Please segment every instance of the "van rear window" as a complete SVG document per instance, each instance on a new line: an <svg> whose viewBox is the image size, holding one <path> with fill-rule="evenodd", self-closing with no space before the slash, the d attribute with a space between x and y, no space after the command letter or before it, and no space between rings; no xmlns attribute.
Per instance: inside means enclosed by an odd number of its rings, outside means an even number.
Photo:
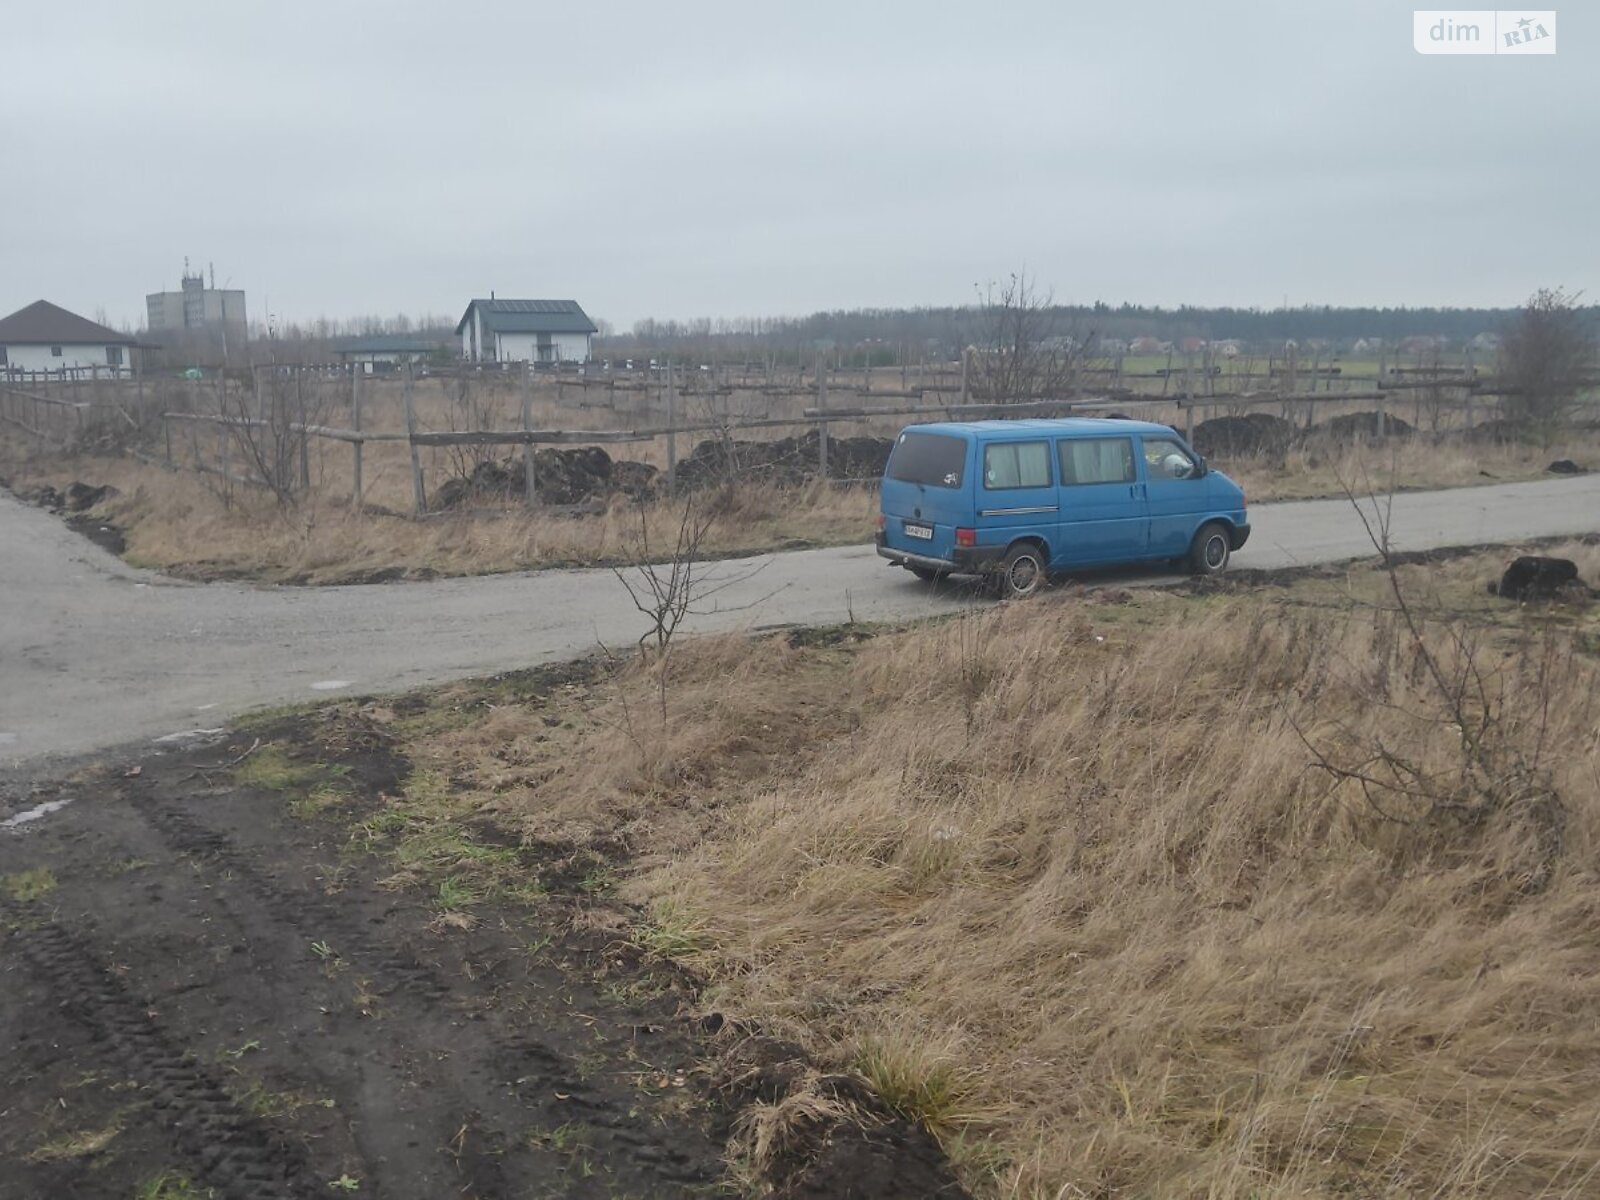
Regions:
<svg viewBox="0 0 1600 1200"><path fill-rule="evenodd" d="M963 481L967 442L963 439L946 435L914 432L900 434L885 470L892 480L938 487L959 488Z"/></svg>

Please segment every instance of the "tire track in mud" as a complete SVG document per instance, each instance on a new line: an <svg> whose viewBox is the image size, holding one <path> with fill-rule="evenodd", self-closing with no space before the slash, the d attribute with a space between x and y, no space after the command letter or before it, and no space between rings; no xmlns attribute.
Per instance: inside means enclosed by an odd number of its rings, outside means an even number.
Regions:
<svg viewBox="0 0 1600 1200"><path fill-rule="evenodd" d="M648 1188L647 1194L705 1194L718 1188L722 1168L708 1169L705 1159L658 1124L647 1128L625 1105L586 1082L575 1060L525 1030L492 1035L474 1058L481 1075L515 1100L519 1110L553 1128L582 1127L585 1150L609 1162L624 1178L611 1180ZM338 950L340 958L364 972L371 970L377 995L403 994L414 1003L437 1010L456 996L454 985L414 955L394 948L398 927L387 930L359 911L283 885L248 856L232 838L144 791L128 793L133 807L172 850L225 872L248 892L268 918L294 928L313 928ZM473 1194L511 1194L499 1152L477 1162L478 1185L491 1175L493 1190ZM479 1106L471 1115L485 1143L505 1149L513 1141L504 1129L496 1129ZM568 1180L578 1194L604 1194L580 1180Z"/></svg>
<svg viewBox="0 0 1600 1200"><path fill-rule="evenodd" d="M169 1114L162 1125L199 1178L229 1200L276 1200L324 1195L307 1176L304 1159L297 1145L267 1123L245 1112L228 1094L217 1078L154 1019L151 1004L130 992L88 945L59 923L30 923L39 910L6 905L6 911L23 915L7 937L20 956L61 998L61 1010L83 1024L139 1086L143 1096L157 1109Z"/></svg>
<svg viewBox="0 0 1600 1200"><path fill-rule="evenodd" d="M208 859L221 866L236 880L244 884L271 917L287 925L333 932L323 938L336 943L341 958L357 959L381 971L387 994L399 990L434 1003L451 995L452 986L416 957L399 951L369 928L370 920L353 916L350 907L329 903L309 893L288 891L241 854L229 837L198 822L181 810L134 796L135 807L174 850L191 857Z"/></svg>

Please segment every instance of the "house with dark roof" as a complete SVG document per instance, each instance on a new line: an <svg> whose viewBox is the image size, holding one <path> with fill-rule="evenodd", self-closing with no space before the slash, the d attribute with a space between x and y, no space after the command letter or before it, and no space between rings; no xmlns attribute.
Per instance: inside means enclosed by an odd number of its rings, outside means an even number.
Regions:
<svg viewBox="0 0 1600 1200"><path fill-rule="evenodd" d="M361 336L342 339L335 343L334 352L344 365L360 369L363 373L370 374L392 371L402 364L424 362L442 354L449 356L452 348L447 338L412 334L408 335L381 335Z"/></svg>
<svg viewBox="0 0 1600 1200"><path fill-rule="evenodd" d="M540 363L585 362L591 357L592 338L598 329L577 303L571 300L497 299L493 294L487 299L472 299L456 329L462 345L462 357L471 362L531 362Z"/></svg>
<svg viewBox="0 0 1600 1200"><path fill-rule="evenodd" d="M0 372L9 373L76 371L89 372L97 369L118 374L132 371L131 351L138 344L134 338L89 320L44 300L39 300L0 320Z"/></svg>

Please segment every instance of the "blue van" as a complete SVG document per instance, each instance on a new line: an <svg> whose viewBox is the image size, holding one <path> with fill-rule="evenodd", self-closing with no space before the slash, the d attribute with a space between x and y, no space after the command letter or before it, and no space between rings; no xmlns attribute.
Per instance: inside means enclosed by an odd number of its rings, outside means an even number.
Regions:
<svg viewBox="0 0 1600 1200"><path fill-rule="evenodd" d="M938 423L908 427L898 436L883 476L877 548L879 555L927 580L954 573L992 576L1002 597L1021 598L1040 588L1049 573L1121 563L1180 559L1197 574L1218 574L1250 536L1245 494L1236 482L1209 467L1170 426L1129 420L1072 418Z"/></svg>

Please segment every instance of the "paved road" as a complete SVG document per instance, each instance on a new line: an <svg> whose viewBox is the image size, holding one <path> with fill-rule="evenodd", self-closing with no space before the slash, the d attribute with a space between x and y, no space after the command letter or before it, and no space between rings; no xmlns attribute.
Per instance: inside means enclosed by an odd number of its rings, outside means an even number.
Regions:
<svg viewBox="0 0 1600 1200"><path fill-rule="evenodd" d="M209 727L250 708L351 691L389 691L575 656L601 643L627 646L647 627L614 577L606 571L556 571L421 583L309 589L183 583L129 567L67 529L60 521L0 491L0 775L16 775L113 745ZM810 622L913 617L974 603L970 588L931 589L878 560L870 546L780 554L715 598L720 608L693 621L697 630ZM1402 550L1600 531L1600 475L1573 479L1404 495L1394 498L1393 538ZM1268 568L1358 558L1371 550L1360 522L1345 501L1317 501L1258 506L1251 511L1255 534L1236 564ZM762 559L714 565L725 578L746 573Z"/></svg>

